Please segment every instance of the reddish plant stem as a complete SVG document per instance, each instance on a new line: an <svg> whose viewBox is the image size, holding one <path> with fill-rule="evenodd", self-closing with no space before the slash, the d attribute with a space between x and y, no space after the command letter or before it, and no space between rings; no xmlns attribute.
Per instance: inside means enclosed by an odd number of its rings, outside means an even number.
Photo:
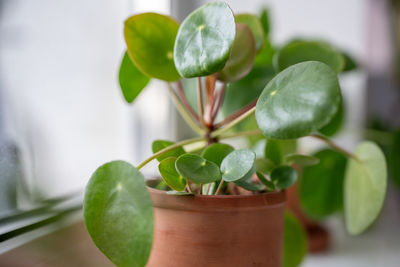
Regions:
<svg viewBox="0 0 400 267"><path fill-rule="evenodd" d="M214 125L215 130L216 129L220 128L226 124L227 124L239 117L245 113L253 108L256 104L258 99L253 100L251 103L234 113L229 116L222 121Z"/></svg>
<svg viewBox="0 0 400 267"><path fill-rule="evenodd" d="M203 98L203 93L201 81L201 77L198 77L198 108L200 116L200 123L203 124L204 124L204 115Z"/></svg>
<svg viewBox="0 0 400 267"><path fill-rule="evenodd" d="M321 135L315 134L310 134L309 136L313 137L320 140L324 142L334 149L340 152L350 158L352 158L357 161L360 162L360 159L355 155L342 148L329 139Z"/></svg>
<svg viewBox="0 0 400 267"><path fill-rule="evenodd" d="M215 96L214 94L215 90L215 86L217 79L215 75L210 75L212 76L207 76L206 81L206 104L204 120L206 127L211 128L212 128L213 124L211 120L212 111L215 100Z"/></svg>
<svg viewBox="0 0 400 267"><path fill-rule="evenodd" d="M222 86L220 89L218 94L216 103L212 111L211 120L212 123L214 123L216 117L221 106L222 105L225 93L226 84L224 82Z"/></svg>
<svg viewBox="0 0 400 267"><path fill-rule="evenodd" d="M178 81L177 84L178 94L182 102L185 107L190 113L196 121L200 123L200 119L198 115L193 109L188 102L184 93L181 81Z"/></svg>

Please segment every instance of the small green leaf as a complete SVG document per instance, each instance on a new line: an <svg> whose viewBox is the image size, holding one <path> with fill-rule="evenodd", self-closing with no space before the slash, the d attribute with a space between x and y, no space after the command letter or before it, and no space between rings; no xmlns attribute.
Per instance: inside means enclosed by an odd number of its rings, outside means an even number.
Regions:
<svg viewBox="0 0 400 267"><path fill-rule="evenodd" d="M186 186L186 179L185 179L179 175L180 174L176 171L175 164L176 158L174 157L170 157L161 161L158 167L161 175L163 179L167 184L168 186L177 191L184 191Z"/></svg>
<svg viewBox="0 0 400 267"><path fill-rule="evenodd" d="M279 166L273 170L270 177L272 182L276 185L277 188L281 189L285 189L293 185L297 180L298 175L296 170L292 167L288 166Z"/></svg>
<svg viewBox="0 0 400 267"><path fill-rule="evenodd" d="M345 72L356 70L358 68L358 64L356 62L348 53L344 52L342 52L342 55L344 59L344 67L342 71Z"/></svg>
<svg viewBox="0 0 400 267"><path fill-rule="evenodd" d="M284 237L283 260L283 267L296 267L300 265L304 258L307 252L307 238L306 233L299 221L289 211L285 212L284 227Z"/></svg>
<svg viewBox="0 0 400 267"><path fill-rule="evenodd" d="M274 162L273 163L270 159L264 158L260 158L256 160L256 170L265 174L269 174L276 166Z"/></svg>
<svg viewBox="0 0 400 267"><path fill-rule="evenodd" d="M83 206L84 218L87 229L92 239L98 248L117 266L135 266L140 267L145 266L151 251L153 236L153 211L152 202L144 182L144 178L138 170L128 163L123 161L113 161L98 168L91 178L86 188L85 196Z"/></svg>
<svg viewBox="0 0 400 267"><path fill-rule="evenodd" d="M270 29L270 20L269 11L266 7L262 8L260 15L260 21L262 25L265 35L269 35Z"/></svg>
<svg viewBox="0 0 400 267"><path fill-rule="evenodd" d="M193 193L182 191L178 191L170 190L172 191L167 191L166 194L169 195L185 196L195 195Z"/></svg>
<svg viewBox="0 0 400 267"><path fill-rule="evenodd" d="M124 34L129 56L135 64L142 72L151 77L167 81L173 81L178 80L180 76L177 71L174 64L173 56L175 38L178 31L179 25L177 21L167 16L154 13L144 13L130 17L125 21Z"/></svg>
<svg viewBox="0 0 400 267"><path fill-rule="evenodd" d="M320 162L320 159L317 157L307 155L299 154L289 154L284 157L284 162L290 164L294 164L298 166L303 167L309 166L316 165Z"/></svg>
<svg viewBox="0 0 400 267"><path fill-rule="evenodd" d="M320 129L330 122L333 117L336 113L341 99L340 89L337 77L330 67L323 63L314 61L309 61L296 64L282 71L269 82L262 93L256 105L256 117L258 125L265 137L277 139L295 139L307 135Z"/></svg>
<svg viewBox="0 0 400 267"><path fill-rule="evenodd" d="M275 62L277 65L277 69L281 71L292 65L302 62L307 61L318 61L326 64L332 68L336 73L340 73L344 66L344 59L341 53L329 44L321 41L316 41L296 40L290 42L283 47L276 55Z"/></svg>
<svg viewBox="0 0 400 267"><path fill-rule="evenodd" d="M338 111L336 113L329 123L319 130L319 132L326 136L330 137L333 136L340 131L343 125L345 116L345 112L343 100L342 102L341 100Z"/></svg>
<svg viewBox="0 0 400 267"><path fill-rule="evenodd" d="M275 190L275 186L274 183L266 179L264 175L261 173L257 171L256 174L259 180L266 186L269 191L273 191Z"/></svg>
<svg viewBox="0 0 400 267"><path fill-rule="evenodd" d="M219 143L214 143L206 148L203 152L201 156L205 159L213 162L219 166L220 166L222 161L227 155L233 151L235 151L233 147L227 144Z"/></svg>
<svg viewBox="0 0 400 267"><path fill-rule="evenodd" d="M176 161L175 166L179 174L185 178L196 183L204 184L213 182L217 181L221 179L221 174L219 169L216 164L201 157L196 155L190 154L182 154Z"/></svg>
<svg viewBox="0 0 400 267"><path fill-rule="evenodd" d="M223 2L211 2L195 10L182 22L177 35L174 48L174 58L175 64L180 74L184 77L188 78L193 77L204 76L215 73L222 69L229 57L235 36L235 22L233 14L231 10L227 4Z"/></svg>
<svg viewBox="0 0 400 267"><path fill-rule="evenodd" d="M245 189L246 190L255 192L258 191L263 191L265 188L264 184L257 184L253 183L250 181L246 179L242 179L234 182L236 185L241 187Z"/></svg>
<svg viewBox="0 0 400 267"><path fill-rule="evenodd" d="M241 179L245 179L251 176L255 171L255 161L256 157L254 152L248 149L240 149L232 152L226 156L223 160L221 164L222 177L225 181L230 182L236 181Z"/></svg>
<svg viewBox="0 0 400 267"><path fill-rule="evenodd" d="M234 81L239 80L247 75L251 71L254 61L256 54L256 49L255 44L254 37L250 29L245 24L238 23L236 26L236 33L234 41L229 58L224 67L219 73L218 79L225 82L230 82Z"/></svg>
<svg viewBox="0 0 400 267"><path fill-rule="evenodd" d="M369 227L377 217L382 208L386 192L387 178L387 172L385 158L379 147L374 142L364 142L358 145L354 153L358 160L350 158L346 169L344 185L344 204L346 227L349 233L354 235L359 234Z"/></svg>
<svg viewBox="0 0 400 267"><path fill-rule="evenodd" d="M137 68L132 62L129 57L127 53L125 53L122 60L120 67L119 74L119 83L125 100L129 103L133 102L134 100L146 86L151 79L145 75L141 72Z"/></svg>
<svg viewBox="0 0 400 267"><path fill-rule="evenodd" d="M342 209L343 203L343 182L347 159L340 153L331 149L324 149L314 154L314 156L320 160L320 164L313 166L304 168L302 171L302 176L299 182L299 186L298 193L301 206L306 213L311 217L315 219L321 219Z"/></svg>
<svg viewBox="0 0 400 267"><path fill-rule="evenodd" d="M155 153L156 153L176 143L166 140L154 140L152 144L152 152ZM165 159L171 157L178 157L183 154L185 154L185 152L183 148L182 147L178 147L156 158L160 162Z"/></svg>
<svg viewBox="0 0 400 267"><path fill-rule="evenodd" d="M235 17L236 23L241 23L247 25L250 29L254 37L256 50L259 51L263 48L264 42L264 32L263 27L258 17L252 14L242 13L244 14L236 14Z"/></svg>

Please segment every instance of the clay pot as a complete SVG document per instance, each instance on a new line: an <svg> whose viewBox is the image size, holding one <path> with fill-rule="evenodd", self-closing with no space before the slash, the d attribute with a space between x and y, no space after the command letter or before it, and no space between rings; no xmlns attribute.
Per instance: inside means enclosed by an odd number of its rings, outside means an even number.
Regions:
<svg viewBox="0 0 400 267"><path fill-rule="evenodd" d="M284 192L245 196L241 195L206 196L201 195L189 196L181 196L167 195L166 192L148 188L154 205L155 225L153 247L147 267L198 267L227 266L231 267L250 266L267 266L276 267L282 265L283 234L284 213L286 196Z"/></svg>

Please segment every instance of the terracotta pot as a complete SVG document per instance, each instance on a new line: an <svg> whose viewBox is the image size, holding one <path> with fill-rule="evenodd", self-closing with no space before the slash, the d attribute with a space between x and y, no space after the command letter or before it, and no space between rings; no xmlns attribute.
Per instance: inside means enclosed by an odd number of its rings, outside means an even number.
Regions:
<svg viewBox="0 0 400 267"><path fill-rule="evenodd" d="M282 259L284 214L286 197L284 192L245 196L241 195L207 196L198 195L192 196L179 196L167 195L166 192L148 188L153 201L155 216L155 226L153 246L150 258L147 267L185 267L238 266L269 266L274 267L281 266Z"/></svg>

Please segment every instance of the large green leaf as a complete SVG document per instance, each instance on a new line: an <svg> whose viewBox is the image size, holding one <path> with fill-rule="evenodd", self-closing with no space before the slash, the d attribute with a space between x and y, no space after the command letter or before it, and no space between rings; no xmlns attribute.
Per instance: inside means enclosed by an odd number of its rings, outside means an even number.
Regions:
<svg viewBox="0 0 400 267"><path fill-rule="evenodd" d="M166 140L154 140L152 144L152 152L155 153L156 153L176 143ZM162 155L157 157L157 160L161 162L163 160L170 157L178 157L186 152L184 150L182 147L178 147Z"/></svg>
<svg viewBox="0 0 400 267"><path fill-rule="evenodd" d="M345 117L345 112L343 100L342 102L341 100L338 111L336 113L329 123L319 130L320 134L321 132L322 134L330 137L333 136L338 133L341 129L343 125Z"/></svg>
<svg viewBox="0 0 400 267"><path fill-rule="evenodd" d="M236 14L235 17L236 23L242 23L247 25L250 29L254 37L256 50L258 51L262 49L264 44L264 32L263 27L258 17L252 14L242 13L244 14Z"/></svg>
<svg viewBox="0 0 400 267"><path fill-rule="evenodd" d="M358 145L354 153L358 160L350 159L345 173L344 190L344 204L346 227L349 233L355 235L361 233L373 223L382 208L386 192L387 178L387 172L385 158L379 147L374 142L364 142Z"/></svg>
<svg viewBox="0 0 400 267"><path fill-rule="evenodd" d="M181 176L187 179L196 183L206 184L211 183L217 181L221 179L221 174L219 168L216 164L201 157L193 154L182 154L176 161L175 165L178 172Z"/></svg>
<svg viewBox="0 0 400 267"><path fill-rule="evenodd" d="M123 161L113 161L98 168L91 178L86 188L85 196L83 206L85 224L90 235L96 245L112 262L118 266L131 266L144 267L150 254L153 237L153 211L151 199L145 185L144 178L139 171L128 163Z"/></svg>
<svg viewBox="0 0 400 267"><path fill-rule="evenodd" d="M163 179L169 187L170 187L174 190L179 191L184 191L184 190L186 186L186 179L181 176L177 171L175 167L176 158L174 157L170 157L161 161L158 167L160 173Z"/></svg>
<svg viewBox="0 0 400 267"><path fill-rule="evenodd" d="M130 17L125 21L124 34L129 56L138 68L144 73L149 76L163 80L170 81L178 80L180 76L177 71L174 64L173 56L175 38L178 31L179 25L175 20L167 16L154 13L144 13Z"/></svg>
<svg viewBox="0 0 400 267"><path fill-rule="evenodd" d="M192 12L182 23L177 34L174 50L174 59L177 69L182 76L188 78L193 77L204 76L215 73L222 69L229 57L235 36L235 22L233 14L231 10L227 4L223 2L212 2L201 7Z"/></svg>
<svg viewBox="0 0 400 267"><path fill-rule="evenodd" d="M236 26L236 33L234 42L231 51L229 58L224 67L219 74L218 79L225 82L230 82L238 80L242 78L248 74L252 68L254 61L256 53L256 49L255 44L254 37L249 27L245 24L237 23Z"/></svg>
<svg viewBox="0 0 400 267"><path fill-rule="evenodd" d="M256 161L256 156L254 152L248 149L239 149L232 152L226 156L223 160L221 164L222 177L225 181L230 182L236 181L241 179L245 179L251 176L256 170L255 159Z"/></svg>
<svg viewBox="0 0 400 267"><path fill-rule="evenodd" d="M129 57L127 53L125 53L122 60L120 67L119 74L119 83L125 100L129 103L133 102L134 100L146 86L150 80L150 78L142 73L132 62Z"/></svg>
<svg viewBox="0 0 400 267"><path fill-rule="evenodd" d="M342 209L343 203L343 182L347 159L340 153L331 149L324 149L313 155L321 161L318 165L307 167L303 169L299 185L299 195L300 203L304 211L311 217L316 219L320 219Z"/></svg>
<svg viewBox="0 0 400 267"><path fill-rule="evenodd" d="M256 117L258 125L262 132L267 137L277 139L293 139L305 136L321 128L331 121L332 117L336 114L341 98L339 85L337 77L330 67L323 63L314 61L309 61L296 64L286 69L273 78L266 86L259 99L256 106Z"/></svg>
<svg viewBox="0 0 400 267"><path fill-rule="evenodd" d="M303 259L307 252L307 238L306 233L299 221L288 211L285 213L284 228L284 237L283 260L283 267L296 267L300 265Z"/></svg>
<svg viewBox="0 0 400 267"><path fill-rule="evenodd" d="M324 63L331 67L336 73L341 72L344 66L344 59L341 53L329 44L321 41L317 41L295 40L287 44L276 54L275 63L278 70L281 71L286 68L290 66L301 62L308 61L319 61Z"/></svg>
<svg viewBox="0 0 400 267"><path fill-rule="evenodd" d="M203 151L202 156L205 159L213 162L219 166L220 166L222 161L227 155L233 151L235 151L233 147L227 144L219 143L214 143L209 146Z"/></svg>

